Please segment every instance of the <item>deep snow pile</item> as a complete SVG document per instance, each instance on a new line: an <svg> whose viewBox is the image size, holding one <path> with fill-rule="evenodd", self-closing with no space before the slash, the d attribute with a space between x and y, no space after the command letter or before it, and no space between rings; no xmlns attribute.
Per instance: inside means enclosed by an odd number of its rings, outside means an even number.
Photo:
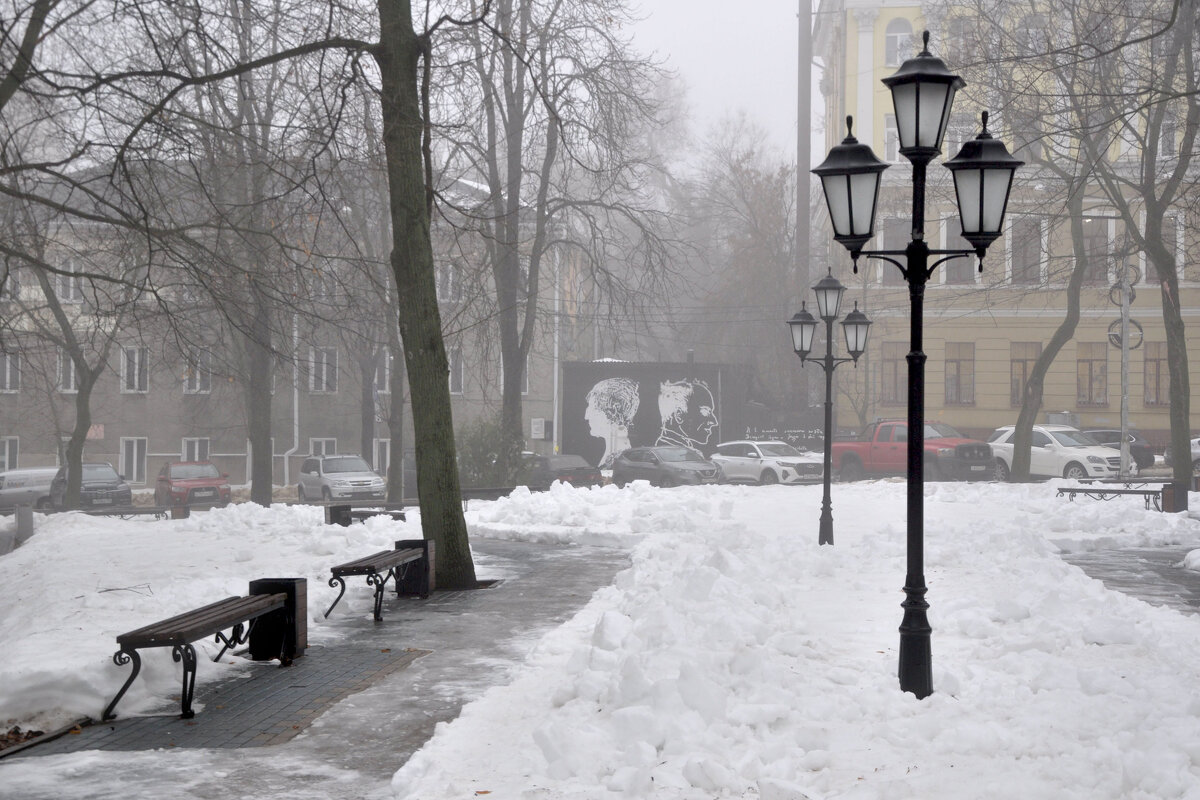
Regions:
<svg viewBox="0 0 1200 800"><path fill-rule="evenodd" d="M925 568L933 633L934 695L920 702L898 690L895 668L906 554L904 481L881 481L834 487L834 547L815 544L821 487L566 488L469 505L471 535L629 548L633 563L571 620L543 637L509 681L470 703L394 776L397 798L593 798L612 794L672 798L988 798L1012 794L1040 798L1200 798L1200 698L1200 620L1108 590L1059 558L1059 551L1170 544L1200 547L1200 523L1186 515L1146 512L1138 501L1072 502L1054 496L1054 485L928 485ZM39 518L39 534L0 562L0 630L7 656L0 666L0 719L29 729L99 713L127 673L110 662L116 633L245 589L251 578L290 575L309 578L310 640L321 643L343 634L320 618L334 591L324 586L330 565L419 535L419 525L380 519L342 529L324 525L319 508L244 505L168 522L101 520L73 514ZM160 706L179 686L169 654L147 653L145 670L122 704L122 712ZM171 773L201 758L210 770L240 752L162 760L164 787L175 784ZM275 796L296 796L285 744L276 758ZM87 753L49 760L55 770L36 779L89 770ZM153 753L104 754L106 769L155 757ZM351 585L345 603L369 609L369 589ZM230 664L200 670L201 683L246 667ZM476 559L480 577L500 576Z"/></svg>

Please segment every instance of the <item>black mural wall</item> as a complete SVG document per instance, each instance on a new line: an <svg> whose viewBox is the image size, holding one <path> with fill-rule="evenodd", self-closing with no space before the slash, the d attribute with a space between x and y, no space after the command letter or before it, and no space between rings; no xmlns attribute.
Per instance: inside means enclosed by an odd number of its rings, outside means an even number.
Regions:
<svg viewBox="0 0 1200 800"><path fill-rule="evenodd" d="M563 406L560 413L562 452L581 455L591 463L607 469L613 457L630 446L685 445L710 455L718 442L744 437L747 381L745 368L719 364L603 361L599 362L568 362L563 365Z"/></svg>

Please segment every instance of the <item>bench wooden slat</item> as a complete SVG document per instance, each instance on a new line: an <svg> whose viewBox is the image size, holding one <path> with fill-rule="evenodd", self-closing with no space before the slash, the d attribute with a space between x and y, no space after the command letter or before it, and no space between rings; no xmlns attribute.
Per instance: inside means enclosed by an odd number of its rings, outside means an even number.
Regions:
<svg viewBox="0 0 1200 800"><path fill-rule="evenodd" d="M117 643L124 647L147 647L181 645L215 634L231 627L240 622L250 620L284 606L287 600L287 594L279 593L227 598L208 605L143 627L117 636Z"/></svg>
<svg viewBox="0 0 1200 800"><path fill-rule="evenodd" d="M395 566L419 560L424 558L424 551L417 548L382 551L333 567L331 571L335 575L361 575L381 572Z"/></svg>

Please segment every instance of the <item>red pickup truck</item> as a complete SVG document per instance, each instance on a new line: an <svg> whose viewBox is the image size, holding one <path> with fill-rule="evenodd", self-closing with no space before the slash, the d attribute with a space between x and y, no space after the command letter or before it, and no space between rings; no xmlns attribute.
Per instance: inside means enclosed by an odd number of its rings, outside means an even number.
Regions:
<svg viewBox="0 0 1200 800"><path fill-rule="evenodd" d="M832 447L832 469L843 480L858 480L865 477L903 475L907 473L907 420L887 420L874 422L866 427L857 441L833 442ZM935 422L926 422L925 427L924 455L924 475L926 480L985 480L994 478L995 464L989 444L963 436L951 426Z"/></svg>

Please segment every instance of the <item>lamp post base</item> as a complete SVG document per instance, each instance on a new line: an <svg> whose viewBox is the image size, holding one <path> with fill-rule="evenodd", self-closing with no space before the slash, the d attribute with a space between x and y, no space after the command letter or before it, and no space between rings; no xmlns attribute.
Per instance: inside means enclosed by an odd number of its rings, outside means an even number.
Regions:
<svg viewBox="0 0 1200 800"><path fill-rule="evenodd" d="M923 699L933 693L931 670L931 627L926 616L929 605L923 598L927 590L922 580L920 586L905 585L906 600L901 604L905 611L899 631L901 635L899 654L899 680L902 691L913 693L919 699Z"/></svg>
<svg viewBox="0 0 1200 800"><path fill-rule="evenodd" d="M819 523L819 545L833 545L833 522L830 508L827 504L822 510Z"/></svg>

